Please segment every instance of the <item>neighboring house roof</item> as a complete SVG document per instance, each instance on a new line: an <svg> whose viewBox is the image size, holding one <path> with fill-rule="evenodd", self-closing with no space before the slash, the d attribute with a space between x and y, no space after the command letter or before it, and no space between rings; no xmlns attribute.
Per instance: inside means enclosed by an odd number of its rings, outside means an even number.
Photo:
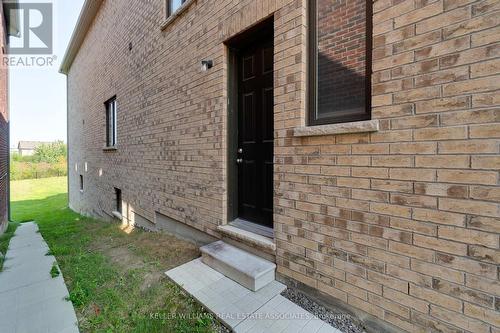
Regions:
<svg viewBox="0 0 500 333"><path fill-rule="evenodd" d="M77 22L76 26L69 43L63 60L59 71L64 74L68 73L74 60L97 13L103 1L104 0L85 0L83 7Z"/></svg>
<svg viewBox="0 0 500 333"><path fill-rule="evenodd" d="M33 150L37 147L44 144L50 144L50 142L32 141L19 141L18 145L18 149L25 150Z"/></svg>

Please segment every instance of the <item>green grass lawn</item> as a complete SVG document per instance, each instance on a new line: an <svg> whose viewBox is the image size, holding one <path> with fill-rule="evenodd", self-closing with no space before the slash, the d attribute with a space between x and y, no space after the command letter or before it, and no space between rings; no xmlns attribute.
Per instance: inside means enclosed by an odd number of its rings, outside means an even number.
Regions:
<svg viewBox="0 0 500 333"><path fill-rule="evenodd" d="M11 183L12 219L19 222L35 220L39 224L40 231L49 245L51 254L56 256L60 268L70 292L70 299L75 307L81 332L211 332L220 328L220 324L213 319L194 300L183 293L181 289L165 277L163 272L198 256L198 249L193 245L163 234L142 232L138 229L126 234L118 224L109 223L80 216L67 208L66 177L16 181ZM8 230L13 231L15 223Z"/></svg>
<svg viewBox="0 0 500 333"><path fill-rule="evenodd" d="M1 273L3 267L4 257L3 257L6 253L10 240L19 224L19 223L14 222L9 223L9 224L5 233L0 236L0 271Z"/></svg>
<svg viewBox="0 0 500 333"><path fill-rule="evenodd" d="M48 215L56 214L58 216L60 214L65 215L69 212L66 210L67 204L67 177L57 177L55 178L32 179L15 181L11 181L11 212L12 220L20 222L30 221L36 218L40 219L42 215L44 219Z"/></svg>

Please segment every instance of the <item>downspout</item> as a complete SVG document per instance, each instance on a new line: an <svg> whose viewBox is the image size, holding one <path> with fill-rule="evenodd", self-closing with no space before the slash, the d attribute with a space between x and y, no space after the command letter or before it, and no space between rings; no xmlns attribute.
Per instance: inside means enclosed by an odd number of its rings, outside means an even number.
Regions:
<svg viewBox="0 0 500 333"><path fill-rule="evenodd" d="M69 109L68 88L68 74L65 74L66 84L66 127L67 125L66 130L67 131L66 136L67 155L66 159L67 169L67 198L68 208L70 204L69 199L69 198L70 192L69 194L70 187L69 183L70 181L69 176L70 172L69 165L69 150L70 152L69 145Z"/></svg>
<svg viewBox="0 0 500 333"><path fill-rule="evenodd" d="M7 127L7 153L6 151L7 157L7 174L5 175L6 179L6 189L7 203L6 201L7 209L7 220L12 222L11 213L11 207L10 203L11 199L10 194L10 154L10 81L9 68L7 65L6 72L7 80L6 85L7 89L6 98L6 105L7 111L6 109ZM7 40L9 38L7 35Z"/></svg>
<svg viewBox="0 0 500 333"><path fill-rule="evenodd" d="M6 188L7 194L7 207L8 221L12 221L11 214L11 209L10 200L11 202L10 193L10 138L10 100L9 96L10 92L10 82L8 72L8 68L7 70L7 97L6 95L7 101L7 120L8 118L7 128L7 177L6 175L7 180L7 184Z"/></svg>

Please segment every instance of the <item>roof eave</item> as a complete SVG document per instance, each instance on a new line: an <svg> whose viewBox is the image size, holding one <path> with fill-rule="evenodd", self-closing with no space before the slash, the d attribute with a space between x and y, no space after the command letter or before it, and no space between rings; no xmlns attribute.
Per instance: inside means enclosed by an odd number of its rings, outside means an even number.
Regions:
<svg viewBox="0 0 500 333"><path fill-rule="evenodd" d="M68 74L72 64L78 52L93 21L103 1L104 0L85 0L83 7L74 30L67 48L66 52L59 70L60 73L64 74Z"/></svg>

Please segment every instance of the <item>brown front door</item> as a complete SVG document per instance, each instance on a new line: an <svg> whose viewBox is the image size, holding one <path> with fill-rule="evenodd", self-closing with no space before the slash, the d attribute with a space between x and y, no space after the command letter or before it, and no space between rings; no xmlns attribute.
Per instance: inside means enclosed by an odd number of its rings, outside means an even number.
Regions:
<svg viewBox="0 0 500 333"><path fill-rule="evenodd" d="M238 173L238 212L239 218L273 228L273 159L274 125L273 109L274 103L273 80L273 67L274 55L272 35L267 34L256 40L248 46L238 51L238 149L237 153Z"/></svg>

